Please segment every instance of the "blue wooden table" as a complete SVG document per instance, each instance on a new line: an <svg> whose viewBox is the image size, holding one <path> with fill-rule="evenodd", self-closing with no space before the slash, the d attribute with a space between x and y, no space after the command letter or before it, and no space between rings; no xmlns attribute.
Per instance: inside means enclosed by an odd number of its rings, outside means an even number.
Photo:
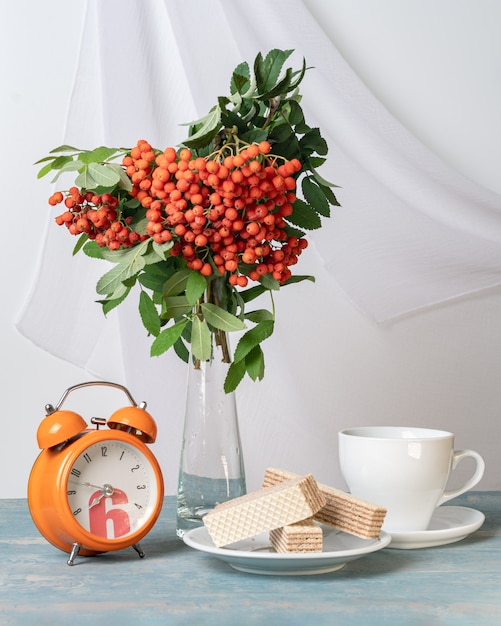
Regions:
<svg viewBox="0 0 501 626"><path fill-rule="evenodd" d="M224 626L267 625L274 626L369 625L422 626L455 625L476 626L501 624L501 492L474 492L454 500L452 504L467 506L484 512L487 520L479 530L460 542L440 547L415 550L385 549L348 563L341 571L315 576L264 576L239 572L211 556L188 547L175 535L175 499L167 496L159 522L141 544L147 556L142 560L132 549L91 557L79 557L72 568L66 564L67 555L48 544L39 534L31 520L25 499L0 500L0 625L124 625L202 624Z"/></svg>

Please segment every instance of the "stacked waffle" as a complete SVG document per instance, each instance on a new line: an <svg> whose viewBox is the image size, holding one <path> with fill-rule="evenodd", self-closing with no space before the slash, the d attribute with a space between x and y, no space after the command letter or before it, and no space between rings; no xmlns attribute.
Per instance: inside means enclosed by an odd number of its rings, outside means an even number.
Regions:
<svg viewBox="0 0 501 626"><path fill-rule="evenodd" d="M386 509L382 507L344 492L322 484L316 483L326 501L325 505L313 516L315 520L343 531L363 538L370 539L379 537L386 513ZM267 468L262 487L268 487L278 484L295 476L292 472L278 469Z"/></svg>
<svg viewBox="0 0 501 626"><path fill-rule="evenodd" d="M319 489L312 475L288 478L277 484L229 501L216 506L214 510L205 515L203 520L215 545L219 547L247 538L265 531L269 531L310 518L322 508L326 502Z"/></svg>
<svg viewBox="0 0 501 626"><path fill-rule="evenodd" d="M281 527L270 531L269 535L270 541L277 552L321 552L323 544L323 533L321 527L311 519L299 521L299 522Z"/></svg>
<svg viewBox="0 0 501 626"><path fill-rule="evenodd" d="M279 552L318 552L322 550L322 528L315 522L320 522L366 539L378 538L386 512L384 508L325 485L318 484L311 474L302 476L283 470L268 468L265 475L262 489L221 504L204 517L204 523L215 545L221 547L269 530L271 544Z"/></svg>

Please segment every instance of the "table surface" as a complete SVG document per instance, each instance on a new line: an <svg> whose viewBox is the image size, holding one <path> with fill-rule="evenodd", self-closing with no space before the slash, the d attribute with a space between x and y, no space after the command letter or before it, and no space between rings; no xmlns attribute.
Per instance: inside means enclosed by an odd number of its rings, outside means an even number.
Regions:
<svg viewBox="0 0 501 626"><path fill-rule="evenodd" d="M215 624L219 626L270 625L303 626L313 624L422 626L449 625L501 625L501 492L471 492L454 500L454 505L466 506L484 512L487 518L480 529L465 539L445 546L413 550L384 549L347 563L341 571L311 576L265 576L240 572L212 556L186 546L175 534L175 497L167 497L159 521L141 544L147 556L140 560L133 548L92 557L78 557L73 568L66 565L67 555L45 541L32 522L25 499L0 500L0 624L43 625L76 624L153 625Z"/></svg>

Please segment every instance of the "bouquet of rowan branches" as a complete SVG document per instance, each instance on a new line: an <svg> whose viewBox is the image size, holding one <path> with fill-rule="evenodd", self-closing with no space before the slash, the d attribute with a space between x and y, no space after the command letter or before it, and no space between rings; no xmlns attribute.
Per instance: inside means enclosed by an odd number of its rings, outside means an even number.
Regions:
<svg viewBox="0 0 501 626"><path fill-rule="evenodd" d="M328 148L318 128L310 128L304 119L299 88L307 70L304 60L301 69L283 68L292 51L274 50L256 57L252 72L245 61L233 71L229 96L222 96L206 116L189 124L189 135L180 146L158 149L142 138L132 149L101 147L85 151L64 144L36 163L44 163L38 177L73 173L75 182L68 190L54 192L49 199L50 206L63 205L63 211L54 220L78 238L74 252L83 251L87 256L112 262L113 266L99 279L96 289L105 314L122 302L139 285L139 314L146 329L153 338L150 356L158 356L171 348L187 363L191 355L195 363L212 359L214 342L223 344L225 359L231 363L225 382L225 392L233 391L247 373L254 381L264 376L264 358L261 343L273 333L275 321L274 293L284 286L313 277L292 274L292 269L307 246L306 231L321 228L321 218L330 216L330 207L338 204L330 183L316 171L324 163ZM272 306L249 310L249 303L267 291ZM233 357L227 348L226 332L241 331Z"/></svg>

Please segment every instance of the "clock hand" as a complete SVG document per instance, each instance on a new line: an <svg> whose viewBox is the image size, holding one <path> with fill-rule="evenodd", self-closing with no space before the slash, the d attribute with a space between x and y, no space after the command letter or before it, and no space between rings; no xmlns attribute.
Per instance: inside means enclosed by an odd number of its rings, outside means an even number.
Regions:
<svg viewBox="0 0 501 626"><path fill-rule="evenodd" d="M112 495L114 493L114 489L112 485L106 483L101 486L95 485L87 481L83 481L71 480L71 482L95 489L99 489L101 491L100 495L96 497L89 503L88 508L89 509L99 504L103 497L107 497Z"/></svg>
<svg viewBox="0 0 501 626"><path fill-rule="evenodd" d="M101 490L103 497L104 495L108 496L113 495L114 489L112 485L106 483L101 486L95 485L87 481L84 482L70 479L69 483L70 482L92 488Z"/></svg>
<svg viewBox="0 0 501 626"><path fill-rule="evenodd" d="M89 503L88 508L89 509L99 504L102 499L105 495L106 494L102 493L100 495L96 497Z"/></svg>
<svg viewBox="0 0 501 626"><path fill-rule="evenodd" d="M105 486L101 486L95 485L89 482L84 482L72 479L71 479L68 481L75 484L79 484L87 487L91 487L97 489L103 490Z"/></svg>

